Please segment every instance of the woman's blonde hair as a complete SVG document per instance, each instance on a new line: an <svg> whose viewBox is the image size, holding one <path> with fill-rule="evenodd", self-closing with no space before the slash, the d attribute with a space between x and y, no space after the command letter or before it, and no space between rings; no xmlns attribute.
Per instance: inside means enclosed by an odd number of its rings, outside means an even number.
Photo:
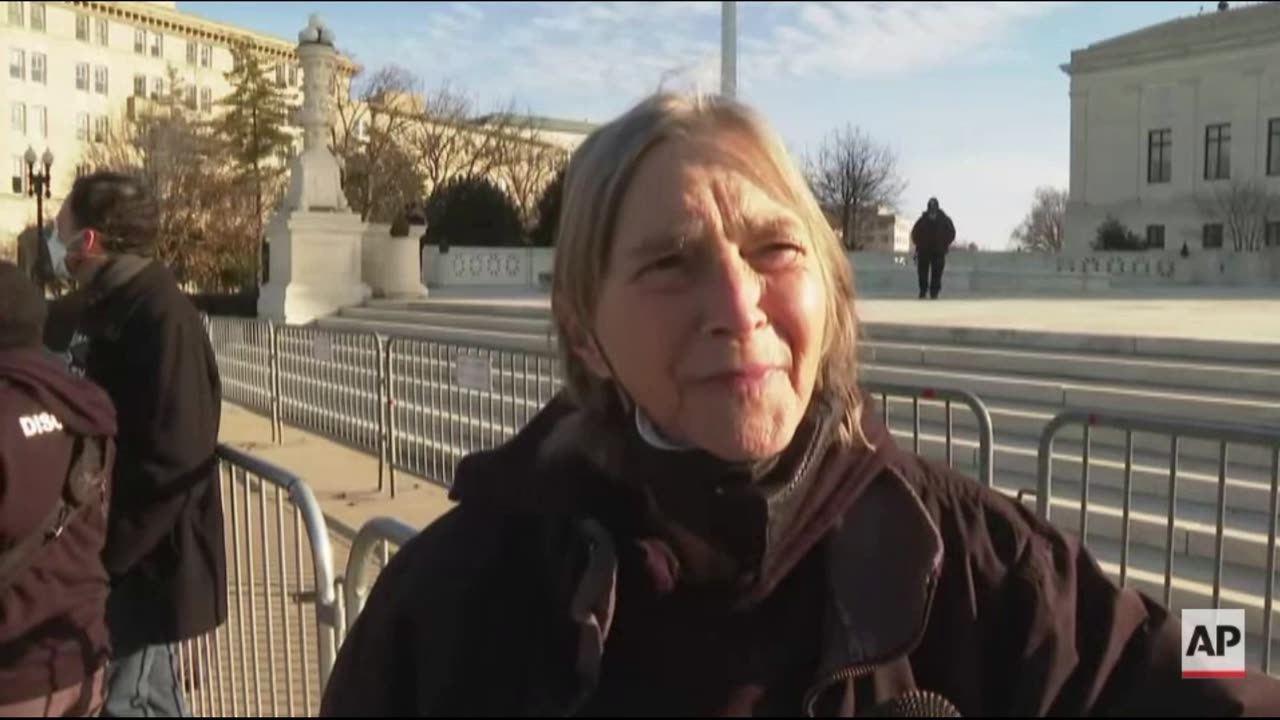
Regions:
<svg viewBox="0 0 1280 720"><path fill-rule="evenodd" d="M860 425L863 403L857 381L857 321L853 305L854 284L851 269L842 248L802 175L778 136L758 114L741 103L719 96L688 96L662 93L650 96L622 116L595 130L572 155L565 178L563 202L556 239L552 292L552 305L564 382L573 400L590 411L605 413L610 404L610 388L587 368L575 350L590 342L600 290L609 265L618 213L631 177L648 150L668 139L729 133L747 140L760 167L755 169L773 194L797 214L812 241L827 294L827 318L821 364L814 393L829 392L844 405L841 437L847 442L865 442Z"/></svg>

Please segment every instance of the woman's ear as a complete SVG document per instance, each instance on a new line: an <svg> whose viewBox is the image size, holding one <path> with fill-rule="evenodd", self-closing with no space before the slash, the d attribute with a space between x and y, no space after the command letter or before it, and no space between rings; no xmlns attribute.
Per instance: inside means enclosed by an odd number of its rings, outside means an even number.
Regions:
<svg viewBox="0 0 1280 720"><path fill-rule="evenodd" d="M568 337L561 340L568 342L574 354L594 376L602 380L613 379L613 373L595 333L587 330L574 318L568 318L562 324Z"/></svg>

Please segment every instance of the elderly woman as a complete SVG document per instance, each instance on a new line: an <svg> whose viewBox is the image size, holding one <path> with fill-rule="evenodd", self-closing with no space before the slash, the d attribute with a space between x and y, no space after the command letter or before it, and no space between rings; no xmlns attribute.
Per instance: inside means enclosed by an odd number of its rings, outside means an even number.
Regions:
<svg viewBox="0 0 1280 720"><path fill-rule="evenodd" d="M1006 498L940 465L898 449L858 390L852 276L839 244L779 139L754 112L729 100L659 95L595 131L574 154L568 172L557 245L553 306L565 371L565 390L506 445L465 458L456 474L457 507L402 549L382 575L338 658L323 704L327 715L846 715L871 711L983 714L1196 713L1207 715L1280 709L1270 680L1182 681L1179 620L1138 593L1117 589L1078 545Z"/></svg>

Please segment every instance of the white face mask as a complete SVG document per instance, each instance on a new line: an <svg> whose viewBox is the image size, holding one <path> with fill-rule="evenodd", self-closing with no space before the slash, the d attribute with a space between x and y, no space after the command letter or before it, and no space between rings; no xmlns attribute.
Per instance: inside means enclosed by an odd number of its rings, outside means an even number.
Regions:
<svg viewBox="0 0 1280 720"><path fill-rule="evenodd" d="M65 280L71 279L71 274L67 264L67 251L66 247L59 238L55 227L50 232L46 240L47 247L49 252L52 268L54 273L57 278Z"/></svg>

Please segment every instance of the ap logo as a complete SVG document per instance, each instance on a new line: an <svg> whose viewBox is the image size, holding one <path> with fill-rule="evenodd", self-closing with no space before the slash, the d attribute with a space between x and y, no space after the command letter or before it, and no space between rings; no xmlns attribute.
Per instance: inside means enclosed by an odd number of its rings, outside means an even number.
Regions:
<svg viewBox="0 0 1280 720"><path fill-rule="evenodd" d="M1243 609L1226 610L1183 610L1181 618L1183 655L1182 662L1182 678L1237 678L1245 676L1245 613Z"/></svg>

